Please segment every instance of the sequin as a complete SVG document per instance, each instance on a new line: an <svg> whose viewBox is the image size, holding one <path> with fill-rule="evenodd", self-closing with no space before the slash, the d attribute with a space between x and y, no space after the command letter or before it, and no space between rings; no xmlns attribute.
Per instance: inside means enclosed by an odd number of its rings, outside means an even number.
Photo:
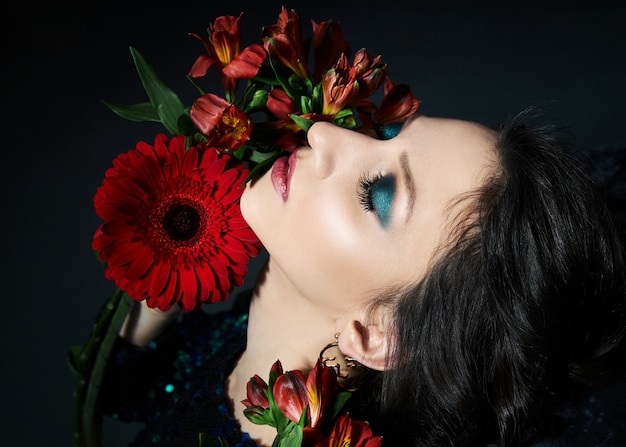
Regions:
<svg viewBox="0 0 626 447"><path fill-rule="evenodd" d="M241 432L238 422L229 412L230 402L224 388L224 384L235 360L245 348L247 324L248 297L243 297L243 301L236 301L232 311L211 315L200 311L184 314L180 321L142 351L124 345L116 355L119 363L110 382L112 388L104 391L115 401L108 404L107 415L117 414L121 420L143 422L144 426L129 447L197 446L199 433L204 433L216 440L218 436L224 437L234 447L257 447L246 433ZM128 382L127 389L121 389L121 382Z"/></svg>

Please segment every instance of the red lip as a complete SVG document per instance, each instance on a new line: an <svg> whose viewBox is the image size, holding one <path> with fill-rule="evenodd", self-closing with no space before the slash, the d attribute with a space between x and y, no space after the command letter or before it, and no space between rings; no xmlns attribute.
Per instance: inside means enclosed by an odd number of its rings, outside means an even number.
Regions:
<svg viewBox="0 0 626 447"><path fill-rule="evenodd" d="M284 203L287 199L289 194L289 187L291 178L295 169L296 161L296 157L295 155L297 151L295 151L289 156L283 156L277 159L273 164L271 172L271 180L275 190Z"/></svg>

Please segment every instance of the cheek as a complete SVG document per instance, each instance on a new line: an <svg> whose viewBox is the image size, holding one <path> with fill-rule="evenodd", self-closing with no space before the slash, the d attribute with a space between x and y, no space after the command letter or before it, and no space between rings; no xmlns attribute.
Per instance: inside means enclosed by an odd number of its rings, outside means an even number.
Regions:
<svg viewBox="0 0 626 447"><path fill-rule="evenodd" d="M341 195L332 191L319 191L306 197L299 197L288 204L284 218L290 222L290 228L284 228L288 232L283 236L289 239L291 244L308 254L311 263L319 263L323 266L341 267L358 252L362 243L362 230L359 226L359 216Z"/></svg>
<svg viewBox="0 0 626 447"><path fill-rule="evenodd" d="M297 231L290 239L292 246L307 255L296 258L300 261L299 265L283 266L300 285L301 289L314 300L321 301L333 300L343 307L361 303L374 289L386 286L387 276L382 270L381 262L388 264L389 259L382 241L378 239L370 226L374 224L356 202L352 203L341 199L337 194L317 194L302 211L302 219Z"/></svg>
<svg viewBox="0 0 626 447"><path fill-rule="evenodd" d="M365 213L349 186L327 182L314 188L300 188L292 193L285 204L276 202L270 182L268 188L261 178L252 188L246 189L241 201L242 213L264 245L274 262L289 279L296 289L310 300L340 312L364 302L375 290L394 284L398 279L398 255L381 233L374 215Z"/></svg>

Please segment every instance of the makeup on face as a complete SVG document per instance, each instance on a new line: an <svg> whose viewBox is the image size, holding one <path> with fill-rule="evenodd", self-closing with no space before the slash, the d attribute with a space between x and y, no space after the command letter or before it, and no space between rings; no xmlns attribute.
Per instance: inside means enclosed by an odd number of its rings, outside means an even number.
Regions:
<svg viewBox="0 0 626 447"><path fill-rule="evenodd" d="M390 223L396 189L396 180L394 175L385 175L379 176L373 179L364 178L359 181L358 194L360 202L366 212L374 212L378 218L383 228L387 228Z"/></svg>
<svg viewBox="0 0 626 447"><path fill-rule="evenodd" d="M288 200L290 179L294 172L297 158L296 157L297 150L292 152L289 156L283 156L279 158L273 163L271 173L271 181L275 191L284 202Z"/></svg>

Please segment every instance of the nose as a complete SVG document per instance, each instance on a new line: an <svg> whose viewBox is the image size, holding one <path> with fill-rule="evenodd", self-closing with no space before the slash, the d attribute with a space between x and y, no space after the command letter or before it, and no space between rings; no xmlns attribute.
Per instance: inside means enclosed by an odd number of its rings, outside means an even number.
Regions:
<svg viewBox="0 0 626 447"><path fill-rule="evenodd" d="M313 152L315 174L318 178L323 179L340 169L354 169L354 159L358 154L363 155L363 147L369 137L359 133L328 122L317 122L311 126L307 133L308 142Z"/></svg>

